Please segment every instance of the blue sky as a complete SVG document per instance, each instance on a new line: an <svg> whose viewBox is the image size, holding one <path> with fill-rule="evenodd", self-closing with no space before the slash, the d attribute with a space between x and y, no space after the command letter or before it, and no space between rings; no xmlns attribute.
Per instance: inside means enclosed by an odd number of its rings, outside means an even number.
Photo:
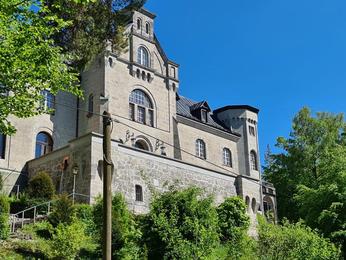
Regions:
<svg viewBox="0 0 346 260"><path fill-rule="evenodd" d="M292 118L303 106L309 106L313 112L324 111L339 113L346 112L346 1L341 0L219 0L213 5L210 1L204 0L187 1L187 0L162 1L148 0L145 8L157 14L155 31L167 55L174 61L180 64L180 94L198 101L207 100L213 109L230 104L247 104L260 108L259 121L259 137L262 159L268 143L275 152L274 145L278 136L289 136Z"/></svg>

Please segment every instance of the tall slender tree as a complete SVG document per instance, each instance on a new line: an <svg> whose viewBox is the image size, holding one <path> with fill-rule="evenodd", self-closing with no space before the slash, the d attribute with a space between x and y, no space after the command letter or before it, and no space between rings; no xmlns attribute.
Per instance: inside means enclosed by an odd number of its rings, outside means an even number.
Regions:
<svg viewBox="0 0 346 260"><path fill-rule="evenodd" d="M335 115L328 113L317 113L316 117L313 116L308 108L303 108L295 117L293 121L292 130L289 138L278 138L276 146L284 151L277 154L270 154L268 158L268 163L264 168L264 178L274 184L277 190L278 212L280 218L286 217L290 220L296 221L301 218L311 227L316 229L336 242L343 245L345 252L346 230L346 125L342 114Z"/></svg>

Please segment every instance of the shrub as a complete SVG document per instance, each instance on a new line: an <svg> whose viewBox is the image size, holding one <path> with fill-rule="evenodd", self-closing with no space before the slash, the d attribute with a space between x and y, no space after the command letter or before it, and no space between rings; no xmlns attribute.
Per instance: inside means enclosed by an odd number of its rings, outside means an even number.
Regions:
<svg viewBox="0 0 346 260"><path fill-rule="evenodd" d="M96 231L96 226L94 222L93 207L89 205L85 204L77 204L73 206L73 213L76 218L81 221L85 224L86 232L89 235L95 235Z"/></svg>
<svg viewBox="0 0 346 260"><path fill-rule="evenodd" d="M29 180L27 191L29 197L34 198L38 198L42 199L51 200L53 197L55 193L55 188L53 184L53 182L51 178L48 174L44 172L40 172L34 176Z"/></svg>
<svg viewBox="0 0 346 260"><path fill-rule="evenodd" d="M3 240L7 238L9 234L9 213L10 207L8 199L8 197L4 195L0 195L0 240Z"/></svg>
<svg viewBox="0 0 346 260"><path fill-rule="evenodd" d="M2 193L3 189L3 178L1 172L0 173L0 193Z"/></svg>
<svg viewBox="0 0 346 260"><path fill-rule="evenodd" d="M61 223L65 224L69 224L71 223L74 212L74 208L72 202L72 201L68 196L67 194L62 194L58 196L57 197L56 201L54 201L52 208L52 212L49 216L48 219L51 224L55 227L56 227Z"/></svg>
<svg viewBox="0 0 346 260"><path fill-rule="evenodd" d="M320 236L314 231L300 222L293 224L284 221L283 226L268 224L263 218L259 218L259 254L261 255L261 259L300 259L327 260L340 259L340 249L338 248L328 240Z"/></svg>
<svg viewBox="0 0 346 260"><path fill-rule="evenodd" d="M123 196L120 194L115 194L112 199L112 247L113 257L116 259L143 259L143 253L139 245L139 242L141 238L141 233L137 226L133 215L127 208L127 206ZM100 244L102 245L102 218L103 202L102 198L99 198L94 206L93 213L94 211L94 218L95 224L97 228L100 240Z"/></svg>
<svg viewBox="0 0 346 260"><path fill-rule="evenodd" d="M223 203L218 206L217 210L218 218L218 222L220 230L220 237L221 241L230 241L235 242L241 239L243 235L247 230L249 226L250 222L249 217L246 212L246 205L242 199L238 197L232 197L226 199Z"/></svg>
<svg viewBox="0 0 346 260"><path fill-rule="evenodd" d="M152 201L150 213L144 219L144 236L150 259L199 259L209 257L213 252L215 247L219 245L217 217L217 213L211 197L201 198L201 190L193 187L182 191L175 190L174 188L167 192L157 197Z"/></svg>
<svg viewBox="0 0 346 260"><path fill-rule="evenodd" d="M65 259L75 259L82 249L94 250L95 246L92 241L90 237L86 235L85 230L85 224L82 222L74 218L70 224L66 224L60 223L55 230L55 232L52 237L52 238L49 242L51 249L51 255L47 256L48 258Z"/></svg>

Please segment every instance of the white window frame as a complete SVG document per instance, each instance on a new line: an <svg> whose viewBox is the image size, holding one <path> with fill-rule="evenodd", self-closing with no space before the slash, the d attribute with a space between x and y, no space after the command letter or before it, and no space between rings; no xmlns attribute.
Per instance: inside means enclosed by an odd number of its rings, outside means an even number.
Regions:
<svg viewBox="0 0 346 260"><path fill-rule="evenodd" d="M196 155L198 157L202 159L206 159L206 146L205 142L201 139L197 139L195 143Z"/></svg>
<svg viewBox="0 0 346 260"><path fill-rule="evenodd" d="M227 148L223 148L223 165L230 167L234 166L232 164L232 155L231 150Z"/></svg>

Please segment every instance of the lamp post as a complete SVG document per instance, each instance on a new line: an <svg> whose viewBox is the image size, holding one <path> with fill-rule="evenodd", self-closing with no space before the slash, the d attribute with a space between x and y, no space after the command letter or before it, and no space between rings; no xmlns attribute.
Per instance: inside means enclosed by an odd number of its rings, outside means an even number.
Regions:
<svg viewBox="0 0 346 260"><path fill-rule="evenodd" d="M76 177L78 173L78 166L74 166L72 169L73 179L73 195L72 193L73 199L72 197L73 201L73 205L75 201L75 187Z"/></svg>

